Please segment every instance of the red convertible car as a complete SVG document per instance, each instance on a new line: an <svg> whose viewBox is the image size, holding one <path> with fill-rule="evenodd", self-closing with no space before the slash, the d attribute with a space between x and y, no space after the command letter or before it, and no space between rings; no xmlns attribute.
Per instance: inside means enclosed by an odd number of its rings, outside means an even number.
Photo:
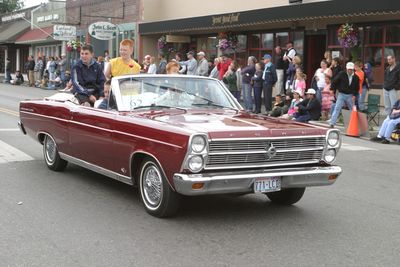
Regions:
<svg viewBox="0 0 400 267"><path fill-rule="evenodd" d="M41 100L27 100L20 103L20 127L22 131L43 144L44 161L50 170L61 171L65 169L68 162L79 165L125 183L138 187L142 201L147 212L158 217L171 216L177 212L182 195L192 196L210 194L237 193L264 193L273 203L289 205L301 200L306 187L329 185L333 184L342 171L340 167L333 165L341 145L341 139L339 131L267 116L246 113L222 83L215 79L191 76L165 75L138 75L113 78L105 109L77 105L73 94L61 93Z"/></svg>

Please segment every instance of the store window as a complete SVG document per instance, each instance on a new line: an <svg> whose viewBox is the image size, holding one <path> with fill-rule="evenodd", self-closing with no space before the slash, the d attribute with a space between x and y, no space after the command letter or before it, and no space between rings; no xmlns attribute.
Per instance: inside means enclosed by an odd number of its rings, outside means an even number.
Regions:
<svg viewBox="0 0 400 267"><path fill-rule="evenodd" d="M304 31L295 31L297 32L293 32L292 37L293 35L292 40L297 53L300 57L303 57L304 53ZM285 47L285 45L281 45L281 47Z"/></svg>
<svg viewBox="0 0 400 267"><path fill-rule="evenodd" d="M212 59L216 57L218 52L217 49L218 41L217 37L211 36L213 37L201 37L197 38L197 51L204 51L206 54L207 59ZM176 51L178 51L182 53L182 51L178 50Z"/></svg>
<svg viewBox="0 0 400 267"><path fill-rule="evenodd" d="M400 25L391 25L386 27L386 43L400 43Z"/></svg>
<svg viewBox="0 0 400 267"><path fill-rule="evenodd" d="M275 46L285 47L287 42L289 41L289 33L287 32L280 32L275 34Z"/></svg>
<svg viewBox="0 0 400 267"><path fill-rule="evenodd" d="M249 49L254 48L258 49L260 46L260 34L250 34L249 37Z"/></svg>
<svg viewBox="0 0 400 267"><path fill-rule="evenodd" d="M383 41L383 26L369 26L365 27L365 38L364 43L367 44L381 44Z"/></svg>
<svg viewBox="0 0 400 267"><path fill-rule="evenodd" d="M265 33L267 34L262 34L262 48L265 49L272 50L274 46L273 34L271 33Z"/></svg>

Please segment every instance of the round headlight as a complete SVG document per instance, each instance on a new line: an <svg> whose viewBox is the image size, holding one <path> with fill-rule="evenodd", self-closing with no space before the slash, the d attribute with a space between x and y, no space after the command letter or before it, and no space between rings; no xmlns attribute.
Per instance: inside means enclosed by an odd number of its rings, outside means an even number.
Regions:
<svg viewBox="0 0 400 267"><path fill-rule="evenodd" d="M201 170L203 167L204 162L203 157L199 155L195 155L195 156L190 157L188 161L188 165L189 169L193 172L197 172Z"/></svg>
<svg viewBox="0 0 400 267"><path fill-rule="evenodd" d="M327 141L329 146L334 147L338 145L340 138L339 133L336 131L331 131L328 136Z"/></svg>
<svg viewBox="0 0 400 267"><path fill-rule="evenodd" d="M333 162L335 160L336 156L336 150L334 149L329 149L325 152L324 157L324 161L329 164Z"/></svg>
<svg viewBox="0 0 400 267"><path fill-rule="evenodd" d="M194 136L191 143L191 148L193 152L199 153L203 151L206 147L207 144L205 138L202 136Z"/></svg>

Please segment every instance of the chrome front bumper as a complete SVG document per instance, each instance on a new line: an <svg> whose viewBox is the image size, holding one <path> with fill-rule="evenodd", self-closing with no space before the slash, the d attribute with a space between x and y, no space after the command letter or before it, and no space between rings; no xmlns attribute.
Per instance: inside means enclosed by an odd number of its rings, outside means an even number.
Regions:
<svg viewBox="0 0 400 267"><path fill-rule="evenodd" d="M327 166L325 167L309 167L295 168L273 169L250 171L239 171L197 174L183 174L179 173L175 174L173 178L176 191L183 195L199 195L212 194L235 193L240 193L253 192L253 184L256 178L277 177L281 177L281 189L330 185L334 183L339 175L343 172L339 166Z"/></svg>

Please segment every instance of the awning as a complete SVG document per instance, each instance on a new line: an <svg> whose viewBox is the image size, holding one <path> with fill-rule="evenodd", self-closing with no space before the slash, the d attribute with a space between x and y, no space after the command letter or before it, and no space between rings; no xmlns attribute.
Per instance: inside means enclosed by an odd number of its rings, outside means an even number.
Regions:
<svg viewBox="0 0 400 267"><path fill-rule="evenodd" d="M38 29L33 29L25 33L18 38L15 42L17 44L25 44L38 43L50 41L55 41L52 37L53 30L53 26L48 26L50 27L46 27Z"/></svg>
<svg viewBox="0 0 400 267"><path fill-rule="evenodd" d="M23 33L30 28L30 23L26 21L22 20L21 20L10 23L0 24L0 43L14 43L14 42L21 33Z"/></svg>
<svg viewBox="0 0 400 267"><path fill-rule="evenodd" d="M139 33L142 35L171 33L201 31L214 30L223 30L244 27L248 27L273 23L288 22L322 19L332 19L333 24L337 18L350 18L360 16L367 16L393 14L400 14L400 1L388 0L369 1L361 0L329 0L327 1L311 2L299 4L294 4L276 7L222 14L172 20L143 23L139 24Z"/></svg>

